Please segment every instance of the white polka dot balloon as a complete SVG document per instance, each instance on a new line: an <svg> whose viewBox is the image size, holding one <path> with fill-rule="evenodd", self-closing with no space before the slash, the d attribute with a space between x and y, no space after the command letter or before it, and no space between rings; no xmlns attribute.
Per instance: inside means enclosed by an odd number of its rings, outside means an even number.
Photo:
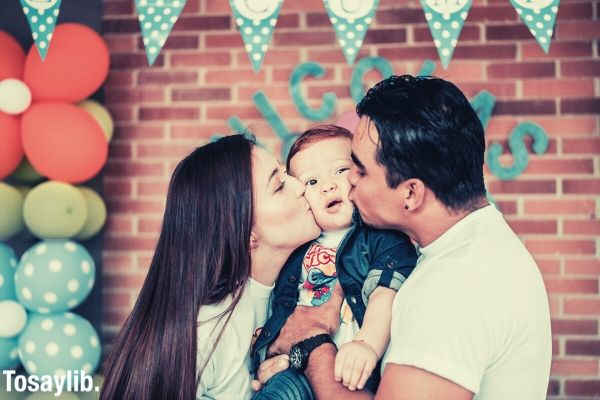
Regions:
<svg viewBox="0 0 600 400"><path fill-rule="evenodd" d="M82 317L72 313L68 312L58 314L44 315L35 313L31 315L26 327L19 339L19 352L21 361L29 374L40 374L59 375L68 371L83 370L88 374L92 374L98 365L101 353L101 348L99 338L95 330L89 322Z"/></svg>
<svg viewBox="0 0 600 400"><path fill-rule="evenodd" d="M15 275L15 286L17 298L25 307L31 311L43 314L66 311L82 303L88 295L93 287L95 280L95 266L92 258L84 247L74 241L58 239L39 242L24 253L21 259Z"/></svg>
<svg viewBox="0 0 600 400"><path fill-rule="evenodd" d="M15 300L16 298L14 279L15 272L17 265L17 259L13 250L7 245L0 242L0 300Z"/></svg>

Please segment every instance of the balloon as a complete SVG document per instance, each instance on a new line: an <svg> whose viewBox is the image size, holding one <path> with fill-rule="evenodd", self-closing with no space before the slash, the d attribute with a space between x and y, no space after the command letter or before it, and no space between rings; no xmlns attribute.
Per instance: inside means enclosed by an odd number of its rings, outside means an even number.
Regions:
<svg viewBox="0 0 600 400"><path fill-rule="evenodd" d="M349 111L340 115L340 116L334 125L337 125L345 128L351 132L354 133L360 119L355 111Z"/></svg>
<svg viewBox="0 0 600 400"><path fill-rule="evenodd" d="M17 41L10 35L4 31L0 31L0 54L2 55L0 58L0 80L8 78L14 78L21 79L23 76L23 72L25 60L25 53Z"/></svg>
<svg viewBox="0 0 600 400"><path fill-rule="evenodd" d="M78 396L72 392L62 392L59 396L55 396L54 392L45 393L43 392L38 392L29 395L23 400L81 400Z"/></svg>
<svg viewBox="0 0 600 400"><path fill-rule="evenodd" d="M80 231L84 225L87 217L87 208L86 201L81 191L69 184L55 181L49 181L40 184L29 191L23 206L23 216L28 229L36 236L42 238L67 238L71 237Z"/></svg>
<svg viewBox="0 0 600 400"><path fill-rule="evenodd" d="M20 333L25 326L27 319L27 314L23 306L15 301L11 300L0 301L0 313L3 317L3 322L0 326L0 338L9 338L14 337Z"/></svg>
<svg viewBox="0 0 600 400"><path fill-rule="evenodd" d="M87 207L87 217L83 227L75 236L76 239L81 240L86 240L97 234L104 225L107 216L107 212L105 204L101 197L93 190L85 187L77 188L81 191L86 201Z"/></svg>
<svg viewBox="0 0 600 400"><path fill-rule="evenodd" d="M10 177L21 182L30 183L35 183L40 181L45 178L37 172L30 164L26 157L23 157L21 162L13 173Z"/></svg>
<svg viewBox="0 0 600 400"><path fill-rule="evenodd" d="M95 101L91 100L86 100L78 104L79 107L84 109L92 115L100 125L108 142L112 137L114 129L114 123L112 118L110 114L106 108L99 103Z"/></svg>
<svg viewBox="0 0 600 400"><path fill-rule="evenodd" d="M18 300L29 310L42 314L62 312L81 304L89 294L93 287L95 280L95 266L93 260L85 248L76 242L67 240L47 240L38 243L24 253L15 274L15 287Z"/></svg>
<svg viewBox="0 0 600 400"><path fill-rule="evenodd" d="M65 375L68 370L75 371L83 370L87 374L91 374L96 368L100 359L101 349L99 338L95 330L87 320L75 314L68 312L51 315L44 315L33 313L30 317L26 327L19 339L19 350L21 361L28 373L42 375L46 374L59 376Z"/></svg>
<svg viewBox="0 0 600 400"><path fill-rule="evenodd" d="M0 203L3 207L0 207L0 240L7 240L22 230L24 226L23 217L23 197L17 189L5 183L0 182Z"/></svg>
<svg viewBox="0 0 600 400"><path fill-rule="evenodd" d="M31 92L24 82L18 79L10 78L8 79L0 80L0 111L4 112L4 113L16 115L21 113L27 109L31 103Z"/></svg>
<svg viewBox="0 0 600 400"><path fill-rule="evenodd" d="M0 145L2 149L2 153L0 159L0 179L3 179L14 171L22 160L24 154L21 136L20 119L16 117L0 112Z"/></svg>
<svg viewBox="0 0 600 400"><path fill-rule="evenodd" d="M69 102L78 102L88 97L98 89L107 77L109 65L109 53L108 48L102 37L89 27L75 23L64 23L56 26L46 58L42 61L35 46L31 46L25 62L24 80L31 90L34 101L59 100Z"/></svg>
<svg viewBox="0 0 600 400"><path fill-rule="evenodd" d="M23 146L28 159L36 170L43 175L51 179L73 183L83 182L95 176L106 162L108 153L108 143L99 125L89 113L74 105L57 103L38 103L32 105L22 116L22 132Z"/></svg>
<svg viewBox="0 0 600 400"><path fill-rule="evenodd" d="M18 355L18 338L4 338L0 337L0 370L4 370L14 368L18 366L20 362ZM1 380L4 381L4 375ZM2 392L0 389L0 395Z"/></svg>
<svg viewBox="0 0 600 400"><path fill-rule="evenodd" d="M15 300L16 298L14 280L14 276L17 264L17 259L13 250L7 245L3 243L0 243L0 300Z"/></svg>

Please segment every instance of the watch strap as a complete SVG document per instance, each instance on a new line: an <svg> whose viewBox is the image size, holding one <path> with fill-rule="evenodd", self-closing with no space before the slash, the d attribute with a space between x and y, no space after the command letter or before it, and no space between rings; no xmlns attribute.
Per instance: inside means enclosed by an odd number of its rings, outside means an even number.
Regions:
<svg viewBox="0 0 600 400"><path fill-rule="evenodd" d="M308 355L316 348L321 345L325 343L330 343L336 345L329 334L320 334L315 336L308 338L300 342L301 345Z"/></svg>

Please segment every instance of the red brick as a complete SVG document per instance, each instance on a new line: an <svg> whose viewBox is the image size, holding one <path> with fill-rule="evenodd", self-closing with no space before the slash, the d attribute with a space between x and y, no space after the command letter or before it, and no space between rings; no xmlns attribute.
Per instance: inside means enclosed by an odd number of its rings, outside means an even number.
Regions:
<svg viewBox="0 0 600 400"><path fill-rule="evenodd" d="M573 136L590 135L597 132L597 128L596 117L590 116L571 116L549 117L538 117L535 121L543 127L550 136Z"/></svg>
<svg viewBox="0 0 600 400"><path fill-rule="evenodd" d="M385 10L381 10L381 6L379 11L376 14L376 21L378 25L393 24L391 25L414 23L426 23L423 10L420 8L408 8Z"/></svg>
<svg viewBox="0 0 600 400"><path fill-rule="evenodd" d="M570 299L566 298L564 302L564 311L566 314L583 315L596 315L600 314L600 299L596 298L588 298Z"/></svg>
<svg viewBox="0 0 600 400"><path fill-rule="evenodd" d="M466 41L480 41L480 31L478 26L469 25L465 25L461 31L459 39L459 43L464 43ZM413 30L413 40L416 42L426 42L430 43L434 41L430 31L429 27L425 27L419 28L415 27ZM460 48L460 44L458 45Z"/></svg>
<svg viewBox="0 0 600 400"><path fill-rule="evenodd" d="M111 198L119 196L127 196L131 195L132 190L132 186L130 181L115 180L104 179L103 186L103 195L107 198Z"/></svg>
<svg viewBox="0 0 600 400"><path fill-rule="evenodd" d="M488 66L487 71L490 78L506 79L507 78L531 78L554 77L556 69L554 63L550 62L535 62L537 63L529 62L530 63L521 62L519 63L512 63L492 64Z"/></svg>
<svg viewBox="0 0 600 400"><path fill-rule="evenodd" d="M102 3L103 8L102 10L104 16L113 15L118 15L120 16L133 14L133 3L129 1L106 1Z"/></svg>
<svg viewBox="0 0 600 400"><path fill-rule="evenodd" d="M282 7L282 12L297 11L305 12L310 11L323 11L323 4L322 0L303 0L301 1L284 1Z"/></svg>
<svg viewBox="0 0 600 400"><path fill-rule="evenodd" d="M138 231L141 233L159 233L161 229L162 225L162 220L154 218L150 219L151 218L140 218L138 222Z"/></svg>
<svg viewBox="0 0 600 400"><path fill-rule="evenodd" d="M258 111L254 105L249 105L246 107L227 105L221 105L215 106L208 104L206 111L206 119L223 119L225 120L232 116L237 116L242 119L247 118L254 119L258 119L262 118L262 114Z"/></svg>
<svg viewBox="0 0 600 400"><path fill-rule="evenodd" d="M593 159L552 159L545 157L538 159L531 159L524 174L549 175L584 174L593 174L594 170Z"/></svg>
<svg viewBox="0 0 600 400"><path fill-rule="evenodd" d="M590 179L572 180L568 179L563 181L563 192L566 194L596 194L600 193L600 179Z"/></svg>
<svg viewBox="0 0 600 400"><path fill-rule="evenodd" d="M204 87L202 88L178 89L173 89L171 99L174 101L208 101L231 100L230 88L212 88Z"/></svg>
<svg viewBox="0 0 600 400"><path fill-rule="evenodd" d="M516 45L512 44L508 45L490 45L458 45L455 49L453 56L453 59L460 59L462 58L467 59L516 59Z"/></svg>
<svg viewBox="0 0 600 400"><path fill-rule="evenodd" d="M218 30L229 30L231 25L229 16L193 16L195 17L181 16L173 26L173 32L182 31L195 31Z"/></svg>
<svg viewBox="0 0 600 400"><path fill-rule="evenodd" d="M171 138L176 139L206 140L218 132L225 133L231 131L224 121L222 125L216 125L214 124L210 125L205 123L201 124L185 125L175 125L171 126ZM199 145L201 143L195 142Z"/></svg>
<svg viewBox="0 0 600 400"><path fill-rule="evenodd" d="M433 46L411 46L409 47L380 48L377 50L379 55L389 60L415 60L432 59L437 60L438 56L437 49Z"/></svg>
<svg viewBox="0 0 600 400"><path fill-rule="evenodd" d="M103 252L102 256L103 270L105 273L110 271L127 270L131 270L133 263L131 254L127 253ZM105 289L113 289L111 288L105 287Z"/></svg>
<svg viewBox="0 0 600 400"><path fill-rule="evenodd" d="M121 53L134 52L136 48L136 44L135 37L131 36L127 36L111 34L112 35L105 35L104 38L107 45L108 45L109 53Z"/></svg>
<svg viewBox="0 0 600 400"><path fill-rule="evenodd" d="M545 285L548 292L553 293L597 294L598 292L598 279L553 279L545 278Z"/></svg>
<svg viewBox="0 0 600 400"><path fill-rule="evenodd" d="M600 395L600 380L567 380L565 383L565 394L572 396L589 396L595 398Z"/></svg>
<svg viewBox="0 0 600 400"><path fill-rule="evenodd" d="M563 223L563 229L565 234L580 235L600 235L600 220L565 220Z"/></svg>
<svg viewBox="0 0 600 400"><path fill-rule="evenodd" d="M488 184L488 190L492 193L548 193L552 194L556 193L556 182L553 180L514 180L510 181L493 181Z"/></svg>
<svg viewBox="0 0 600 400"><path fill-rule="evenodd" d="M163 201L138 200L120 199L113 199L107 202L107 208L109 212L118 213L135 213L139 214L156 213L161 213L164 209Z"/></svg>
<svg viewBox="0 0 600 400"><path fill-rule="evenodd" d="M484 64L478 61L469 61L455 60L445 69L441 69L434 74L439 77L450 81L459 83L465 81L476 81L484 79Z"/></svg>
<svg viewBox="0 0 600 400"><path fill-rule="evenodd" d="M143 107L139 109L139 120L169 120L173 119L177 120L194 119L198 119L200 115L199 110L200 109L188 107Z"/></svg>
<svg viewBox="0 0 600 400"><path fill-rule="evenodd" d="M364 44L391 43L402 43L406 42L406 29L370 29L366 34L364 40Z"/></svg>
<svg viewBox="0 0 600 400"><path fill-rule="evenodd" d="M149 85L154 84L158 85L177 84L196 83L198 80L198 73L195 71L140 71L137 82L141 85Z"/></svg>
<svg viewBox="0 0 600 400"><path fill-rule="evenodd" d="M212 34L205 34L205 47L218 47L239 48L243 49L244 43L239 33L235 32L236 33Z"/></svg>
<svg viewBox="0 0 600 400"><path fill-rule="evenodd" d="M526 246L529 250L531 252L535 254L595 254L596 249L594 240L570 240L566 239L548 240L537 240L531 239L525 241Z"/></svg>
<svg viewBox="0 0 600 400"><path fill-rule="evenodd" d="M559 11L556 18L558 22L559 21L578 19L592 19L593 13L593 9L591 1L586 3L561 3Z"/></svg>
<svg viewBox="0 0 600 400"><path fill-rule="evenodd" d="M200 9L200 0L186 0L186 2L183 10L182 11L182 15L197 14Z"/></svg>
<svg viewBox="0 0 600 400"><path fill-rule="evenodd" d="M109 161L103 170L107 176L126 177L150 176L164 175L164 166L160 163L145 163L128 161L130 162L118 162L110 160Z"/></svg>
<svg viewBox="0 0 600 400"><path fill-rule="evenodd" d="M265 55L263 62L263 65L285 65L287 64L296 66L300 61L300 55L298 50L277 50L269 49ZM251 66L249 58L247 52L240 52L237 56L237 65L240 67L246 68Z"/></svg>
<svg viewBox="0 0 600 400"><path fill-rule="evenodd" d="M600 109L600 97L596 98L574 99L565 99L561 100L560 105L561 113L566 114L597 114Z"/></svg>
<svg viewBox="0 0 600 400"><path fill-rule="evenodd" d="M109 19L103 19L102 24L102 31L106 34L115 33L119 34L134 33L138 33L140 30L140 26L138 20L134 17L129 18Z"/></svg>
<svg viewBox="0 0 600 400"><path fill-rule="evenodd" d="M227 14L231 13L231 9L229 3L222 0L206 0L202 2L204 6L203 10L210 13L227 13Z"/></svg>
<svg viewBox="0 0 600 400"><path fill-rule="evenodd" d="M134 118L133 107L132 105L116 105L108 103L106 106L114 122L118 125L123 122L133 121Z"/></svg>
<svg viewBox="0 0 600 400"><path fill-rule="evenodd" d="M559 21L556 23L555 34L560 40L567 39L576 39L578 40L589 39L593 40L600 37L600 24L596 21L585 21L569 22Z"/></svg>
<svg viewBox="0 0 600 400"><path fill-rule="evenodd" d="M163 89L153 88L154 89L144 88L129 88L123 89L113 88L106 91L106 101L111 104L122 103L128 103L137 104L149 102L162 102L165 98L165 94Z"/></svg>
<svg viewBox="0 0 600 400"><path fill-rule="evenodd" d="M111 214L107 216L106 227L106 231L109 235L120 234L132 234L133 222L131 216L127 216Z"/></svg>
<svg viewBox="0 0 600 400"><path fill-rule="evenodd" d="M277 20L276 24L275 29L288 28L295 28L299 27L299 23L300 19L298 14L280 14Z"/></svg>
<svg viewBox="0 0 600 400"><path fill-rule="evenodd" d="M509 215L516 214L517 212L517 205L516 201L512 201L496 200L496 205L504 215Z"/></svg>
<svg viewBox="0 0 600 400"><path fill-rule="evenodd" d="M273 101L282 100L289 100L291 99L289 87L288 85L271 85L267 86L237 86L237 99L241 101L251 101L254 94L258 91L262 91L269 99Z"/></svg>
<svg viewBox="0 0 600 400"><path fill-rule="evenodd" d="M573 199L561 199L533 200L525 199L524 202L524 210L525 214L559 215L572 215L576 214L591 215L595 212L595 201L591 200Z"/></svg>
<svg viewBox="0 0 600 400"><path fill-rule="evenodd" d="M493 113L495 115L522 115L545 114L556 114L556 105L554 101L548 100L500 100L495 103L495 107Z"/></svg>
<svg viewBox="0 0 600 400"><path fill-rule="evenodd" d="M568 335L598 335L598 320L580 320L558 319L553 319L551 322L551 330L554 335L559 335L563 334Z"/></svg>
<svg viewBox="0 0 600 400"><path fill-rule="evenodd" d="M559 80L553 79L545 79L541 80L523 80L523 97L538 98L575 97L590 96L594 96L594 85L592 79L563 79Z"/></svg>
<svg viewBox="0 0 600 400"><path fill-rule="evenodd" d="M340 85L336 86L313 86L308 88L308 99L321 99L325 93L331 92L336 94L338 98L345 98L343 97L349 98L350 94L349 89L347 85Z"/></svg>
<svg viewBox="0 0 600 400"><path fill-rule="evenodd" d="M509 6L493 6L489 4L485 6L473 6L470 10L467 19L467 21L473 22L478 21L515 21L519 18L517 14L513 7Z"/></svg>
<svg viewBox="0 0 600 400"><path fill-rule="evenodd" d="M600 153L600 138L574 138L572 139L563 139L563 153L568 154L596 154Z"/></svg>
<svg viewBox="0 0 600 400"><path fill-rule="evenodd" d="M159 139L164 138L164 126L147 125L139 123L132 126L117 126L114 135L115 139L129 140L134 139Z"/></svg>
<svg viewBox="0 0 600 400"><path fill-rule="evenodd" d="M186 49L197 49L199 46L199 36L171 35L170 34L162 48L162 50L177 49L177 50ZM144 50L145 48L142 38L140 37L137 44L138 49Z"/></svg>
<svg viewBox="0 0 600 400"><path fill-rule="evenodd" d="M104 84L104 85L109 91L111 87L118 87L131 86L133 82L133 71L128 71L110 70L107 79Z"/></svg>
<svg viewBox="0 0 600 400"><path fill-rule="evenodd" d="M143 68L148 66L148 62L145 54L126 54L122 53L120 54L111 54L110 65L111 69L136 69ZM152 68L160 67L164 65L164 55L159 54L154 62Z"/></svg>
<svg viewBox="0 0 600 400"><path fill-rule="evenodd" d="M552 352L553 356L560 354L560 342L556 339L553 338L552 341Z"/></svg>
<svg viewBox="0 0 600 400"><path fill-rule="evenodd" d="M554 259L536 259L536 263L538 266L538 268L543 275L556 275L560 274L560 260Z"/></svg>
<svg viewBox="0 0 600 400"><path fill-rule="evenodd" d="M462 82L456 84L467 97L472 98L480 92L484 90L488 91L493 94L497 98L511 98L516 96L516 87L515 82Z"/></svg>
<svg viewBox="0 0 600 400"><path fill-rule="evenodd" d="M551 396L558 395L560 392L560 382L556 380L550 380L548 386L547 391L547 395Z"/></svg>
<svg viewBox="0 0 600 400"><path fill-rule="evenodd" d="M600 75L600 60L597 61L587 60L585 61L563 61L560 65L561 75L564 76L580 77L585 76L596 77ZM593 94L593 82L590 82L590 86L592 89L592 96Z"/></svg>
<svg viewBox="0 0 600 400"><path fill-rule="evenodd" d="M209 65L215 65L226 66L231 63L231 55L227 52L195 52L191 53L179 53L170 55L171 65L175 67L182 66L192 66L201 67Z"/></svg>
<svg viewBox="0 0 600 400"><path fill-rule="evenodd" d="M137 192L139 196L165 196L168 190L169 181L144 181L137 183Z"/></svg>
<svg viewBox="0 0 600 400"><path fill-rule="evenodd" d="M525 24L520 23L516 25L487 25L485 28L485 39L488 41L496 40L505 41L513 41L521 39L533 39L531 33Z"/></svg>
<svg viewBox="0 0 600 400"><path fill-rule="evenodd" d="M582 360L560 359L555 359L552 361L551 374L553 376L569 376L573 375L582 376L594 376L598 375L598 360Z"/></svg>
<svg viewBox="0 0 600 400"><path fill-rule="evenodd" d="M600 275L600 260L596 259L566 259L565 262L565 274L593 275L597 276Z"/></svg>
<svg viewBox="0 0 600 400"><path fill-rule="evenodd" d="M265 81L266 74L264 69L257 73L251 70L245 69L243 70L215 70L207 71L205 75L205 81L210 84L213 83L222 84L223 82L227 82L232 85L238 83L243 82L256 83Z"/></svg>
<svg viewBox="0 0 600 400"><path fill-rule="evenodd" d="M112 310L102 310L102 316L103 322L109 325L122 325L125 321L129 314L129 312L125 310L118 310L120 311Z"/></svg>
<svg viewBox="0 0 600 400"><path fill-rule="evenodd" d="M341 49L329 50L314 50L312 49L308 51L309 56L307 58L311 61L321 63L345 63L346 61ZM370 55L367 48L363 47L359 52L355 60L359 60L362 58Z"/></svg>
<svg viewBox="0 0 600 400"><path fill-rule="evenodd" d="M123 143L113 142L109 144L109 157L112 159L120 158L123 159L130 159L132 156L132 146L128 143Z"/></svg>
<svg viewBox="0 0 600 400"><path fill-rule="evenodd" d="M331 25L331 23L327 14L325 13L307 13L306 16L306 25L309 27L325 27L329 28Z"/></svg>
<svg viewBox="0 0 600 400"><path fill-rule="evenodd" d="M141 287L145 279L145 274L141 274L104 274L102 278L103 280L104 287L108 288L108 287L116 289L137 289ZM141 241L137 239L136 243ZM136 239L135 237L130 239ZM142 240L148 240L147 238Z"/></svg>
<svg viewBox="0 0 600 400"><path fill-rule="evenodd" d="M131 293L116 292L111 290L111 291L103 291L102 302L104 310L115 310L124 308L128 309L132 306L131 301Z"/></svg>
<svg viewBox="0 0 600 400"><path fill-rule="evenodd" d="M510 219L507 221L511 227L516 233L520 235L529 234L557 234L557 221L553 220L532 220L514 219Z"/></svg>
<svg viewBox="0 0 600 400"><path fill-rule="evenodd" d="M139 144L137 150L137 154L139 158L149 159L164 158L173 158L180 159L189 154L196 146L192 143L185 145L179 145L171 144L167 146L160 144Z"/></svg>
<svg viewBox="0 0 600 400"><path fill-rule="evenodd" d="M298 46L323 45L334 44L335 40L335 36L334 32L330 31L295 32L278 32L276 29L273 38L274 45L287 46Z"/></svg>
<svg viewBox="0 0 600 400"><path fill-rule="evenodd" d="M568 42L562 42L554 40L551 44L548 53L544 52L537 42L529 43L520 43L521 49L521 54L524 59L537 58L554 59L559 58L592 56L592 46L591 42L574 41Z"/></svg>

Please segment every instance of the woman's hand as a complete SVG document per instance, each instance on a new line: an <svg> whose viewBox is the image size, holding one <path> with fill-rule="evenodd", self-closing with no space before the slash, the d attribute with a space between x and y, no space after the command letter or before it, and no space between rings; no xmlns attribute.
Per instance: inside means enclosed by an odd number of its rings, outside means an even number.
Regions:
<svg viewBox="0 0 600 400"><path fill-rule="evenodd" d="M378 357L374 349L364 341L360 340L356 340L343 344L338 351L335 362L335 381L341 381L344 386L353 391L357 389L362 390L378 361Z"/></svg>
<svg viewBox="0 0 600 400"><path fill-rule="evenodd" d="M286 370L289 366L289 358L287 354L281 354L265 360L260 365L257 372L257 379L251 382L252 389L255 391L259 391L266 382L273 376L279 372Z"/></svg>

